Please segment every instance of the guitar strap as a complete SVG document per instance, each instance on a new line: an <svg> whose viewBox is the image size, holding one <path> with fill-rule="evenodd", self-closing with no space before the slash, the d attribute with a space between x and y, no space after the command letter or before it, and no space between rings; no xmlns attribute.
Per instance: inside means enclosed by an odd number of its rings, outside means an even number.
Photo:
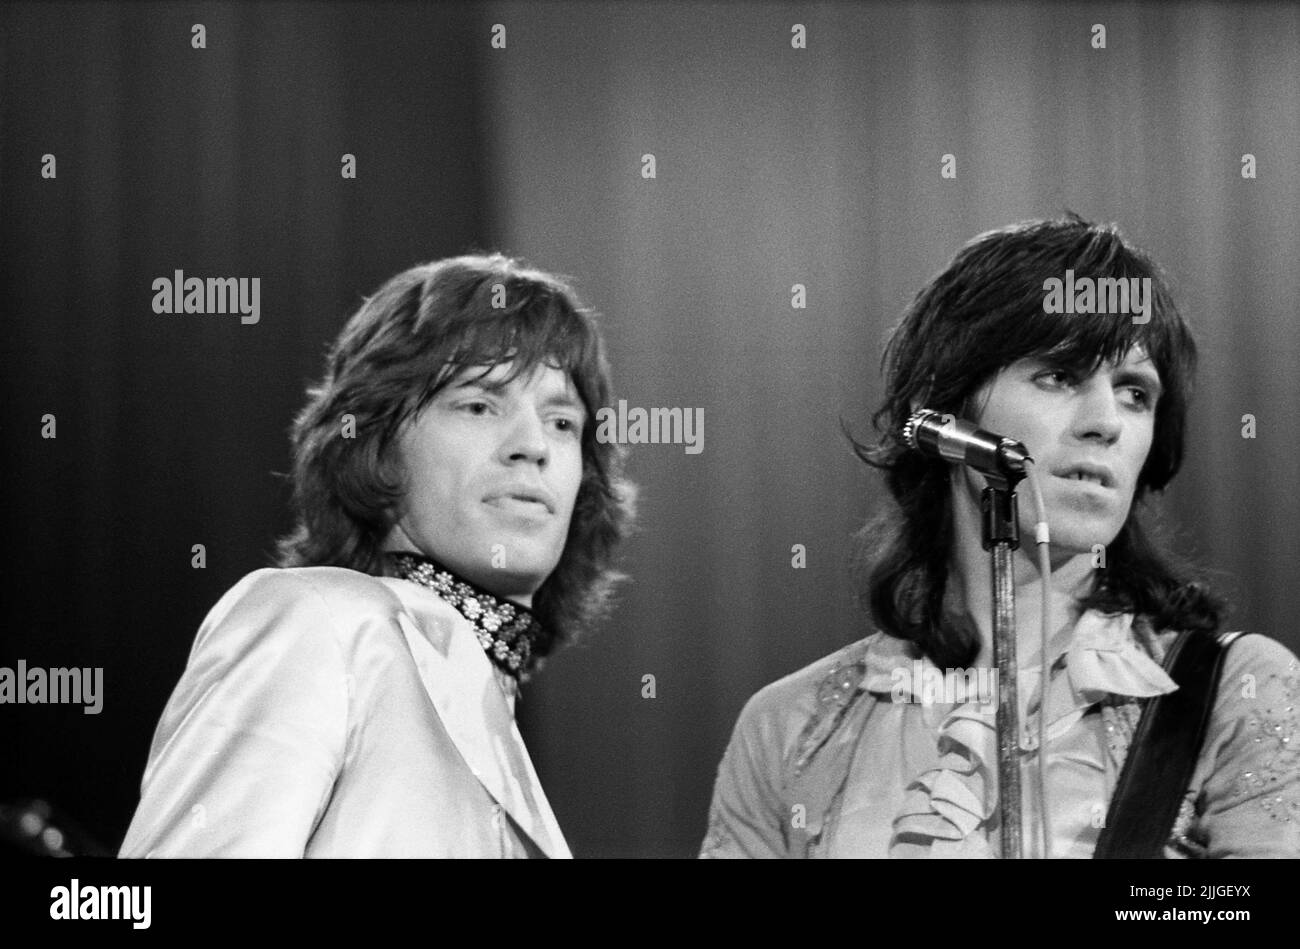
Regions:
<svg viewBox="0 0 1300 949"><path fill-rule="evenodd" d="M1093 855L1094 859L1161 858L1189 786L1208 724L1227 648L1241 633L1237 632L1215 635L1193 631L1181 632L1165 657L1164 667L1179 689L1150 699L1143 709L1123 766Z"/></svg>

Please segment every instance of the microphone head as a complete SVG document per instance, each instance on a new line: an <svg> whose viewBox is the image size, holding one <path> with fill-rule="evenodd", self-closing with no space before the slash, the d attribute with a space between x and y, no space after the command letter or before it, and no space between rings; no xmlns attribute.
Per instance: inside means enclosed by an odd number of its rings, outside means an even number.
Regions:
<svg viewBox="0 0 1300 949"><path fill-rule="evenodd" d="M902 429L902 439L905 445L915 450L919 448L917 438L920 426L931 417L939 414L929 409L920 409L912 414L908 419Z"/></svg>

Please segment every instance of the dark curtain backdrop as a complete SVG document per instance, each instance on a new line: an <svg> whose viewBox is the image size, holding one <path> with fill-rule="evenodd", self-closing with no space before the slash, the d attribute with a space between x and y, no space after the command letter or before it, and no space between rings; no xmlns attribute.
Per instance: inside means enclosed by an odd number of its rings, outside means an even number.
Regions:
<svg viewBox="0 0 1300 949"><path fill-rule="evenodd" d="M0 706L4 740L0 801L35 795L50 800L105 844L116 849L132 814L153 728L184 664L198 624L223 591L245 573L267 564L276 536L291 526L287 510L288 426L323 367L324 348L365 295L401 268L488 242L482 123L488 119L470 39L476 11L463 5L223 4L44 4L0 6L3 66L0 76L0 251L4 280L0 423L4 445L3 532L10 562L3 579L3 665L103 666L106 699L97 717L69 707ZM192 276L260 276L261 321L246 326L234 315L156 315L151 281L177 270ZM40 178L41 155L56 155L57 179ZM344 153L356 155L357 179L340 177ZM56 416L57 439L41 439L41 417ZM194 23L206 26L206 50L190 47ZM191 567L194 544L206 545L206 569Z"/></svg>
<svg viewBox="0 0 1300 949"><path fill-rule="evenodd" d="M995 226L1069 210L1116 223L1166 267L1202 347L1203 364L1186 466L1162 505L1189 553L1198 554L1239 599L1234 625L1274 635L1295 649L1300 505L1296 491L1300 262L1300 9L1294 6L1070 5L582 5L520 4L492 8L513 31L509 56L484 56L493 91L493 200L508 247L578 275L608 320L619 393L630 405L704 407L706 443L699 456L664 444L633 448L632 473L643 486L642 533L627 549L634 583L615 622L587 647L558 658L527 696L536 757L564 829L584 854L689 854L703 836L711 781L734 719L752 691L867 633L849 586L850 535L880 500L880 483L847 451L838 420L863 433L883 391L878 369L883 336L918 289L973 235ZM1259 160L1259 179L1242 180L1240 158L1249 151ZM808 49L791 49L791 23L807 26ZM1091 24L1106 24L1107 49L1090 48ZM792 284L807 285L807 310L791 309ZM942 154L956 156L958 179L940 179ZM1242 415L1256 415L1258 438L1241 439ZM792 544L807 546L807 569L792 569ZM656 155L656 180L641 178L641 156ZM642 676L656 675L656 699L642 698Z"/></svg>
<svg viewBox="0 0 1300 949"><path fill-rule="evenodd" d="M1296 650L1298 496L1289 446L1297 443L1300 217L1300 9L1289 5L709 5L661 4L10 6L1 9L0 248L3 265L3 522L12 565L4 572L2 664L105 666L106 710L0 708L6 750L0 800L39 794L65 809L111 847L126 830L152 730L204 613L232 582L265 563L274 536L286 528L287 427L328 341L363 294L408 264L477 247L499 247L571 276L604 317L620 396L633 406L704 408L704 452L688 456L681 445L635 446L630 469L642 492L640 530L623 557L633 581L601 635L556 657L524 696L523 726L555 811L578 856L690 855L702 837L713 772L740 707L754 690L869 632L847 572L851 533L880 502L880 485L847 450L839 420L863 434L882 390L877 366L884 334L916 291L973 234L1020 219L1075 212L1115 223L1164 264L1203 349L1186 469L1158 507L1237 605L1232 626L1272 634ZM262 318L153 315L149 283L173 272L263 277ZM206 23L208 50L189 49L191 23ZM358 180L338 177L343 152L358 155ZM58 155L58 180L38 177L43 153ZM39 438L42 414L58 416L58 439ZM808 49L791 49L791 24L807 26ZM507 26L507 49L489 47L491 24ZM191 569L192 544L207 544L208 568ZM1106 24L1107 49L1090 47L1091 24ZM1241 155L1256 155L1258 179L1241 179ZM957 180L940 179L943 154L956 155ZM791 309L794 283L807 286L807 309ZM1242 439L1242 415L1256 416L1258 438ZM641 178L642 155L656 156L656 179ZM807 568L792 568L793 545L805 545Z"/></svg>

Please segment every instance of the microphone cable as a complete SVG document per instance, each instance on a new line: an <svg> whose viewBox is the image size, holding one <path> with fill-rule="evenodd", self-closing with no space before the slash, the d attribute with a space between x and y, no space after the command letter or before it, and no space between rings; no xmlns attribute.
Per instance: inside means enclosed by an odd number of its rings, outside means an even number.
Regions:
<svg viewBox="0 0 1300 949"><path fill-rule="evenodd" d="M1039 800L1041 846L1044 860L1051 858L1046 781L1046 738L1045 734L1046 706L1049 675L1048 658L1048 640L1050 621L1050 539L1046 513L1035 464L1031 458L1026 461L1025 472L1037 517L1035 536L1041 587L1040 648L1040 698L1039 702L1037 795Z"/></svg>

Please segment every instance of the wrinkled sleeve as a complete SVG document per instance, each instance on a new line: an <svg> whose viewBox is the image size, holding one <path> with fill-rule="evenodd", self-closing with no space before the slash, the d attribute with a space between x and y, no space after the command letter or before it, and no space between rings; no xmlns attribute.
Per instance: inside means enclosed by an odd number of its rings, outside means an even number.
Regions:
<svg viewBox="0 0 1300 949"><path fill-rule="evenodd" d="M764 697L762 693L751 698L741 713L719 767L710 809L708 831L700 852L701 858L771 858L788 856L787 842L783 827L786 814L782 800L783 772L782 744L772 716L764 711Z"/></svg>
<svg viewBox="0 0 1300 949"><path fill-rule="evenodd" d="M328 800L343 759L347 736L348 693L345 666L327 605L310 581L281 570L267 569L248 574L219 601L202 623L183 674L168 703L154 737L142 784L141 799L120 851L122 857L301 857Z"/></svg>
<svg viewBox="0 0 1300 949"><path fill-rule="evenodd" d="M1300 662L1286 647L1266 637L1253 635L1240 638L1229 647L1202 755L1210 769L1203 788L1203 810L1199 821L1209 857L1300 857Z"/></svg>

